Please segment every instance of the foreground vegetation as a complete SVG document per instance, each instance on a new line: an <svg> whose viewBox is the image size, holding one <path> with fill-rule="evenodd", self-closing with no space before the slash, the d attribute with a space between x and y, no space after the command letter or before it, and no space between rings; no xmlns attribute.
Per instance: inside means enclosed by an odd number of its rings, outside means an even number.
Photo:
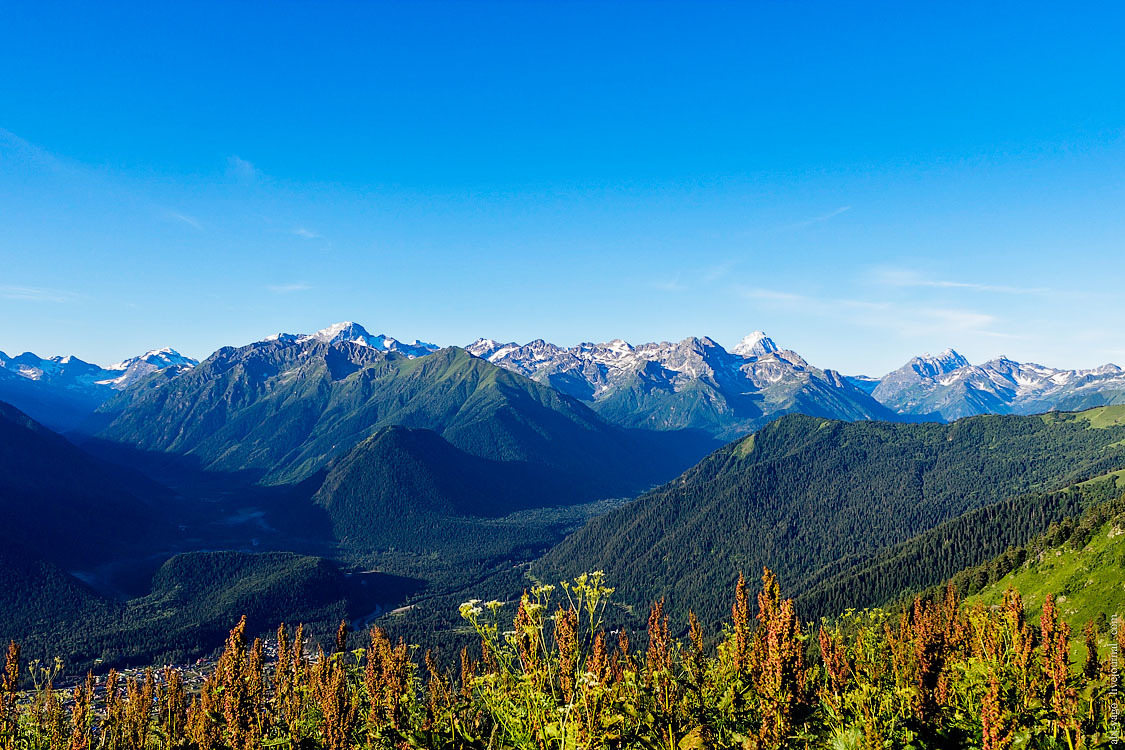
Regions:
<svg viewBox="0 0 1125 750"><path fill-rule="evenodd" d="M960 605L952 586L936 601L917 600L898 617L881 610L849 613L816 629L801 628L791 600L782 600L774 574L765 571L754 622L747 585L740 579L730 617L721 633L706 634L692 614L685 639L674 638L661 601L652 607L643 647L634 646L626 630L607 631L603 623L611 593L598 572L559 587L539 586L521 598L509 626L501 601L463 603L460 614L481 638L480 654L463 650L456 670L442 668L431 652L423 654L373 628L367 647L349 652L344 624L332 649L308 648L301 629L279 628L276 643L246 642L244 619L230 634L221 657L202 685L189 689L178 671L168 667L124 679L113 671L102 681L91 676L68 691L53 687L54 670L21 664L18 645L11 643L0 683L0 749L136 750L140 748L326 748L692 748L875 747L1083 748L1108 746L1113 737L1111 666L1099 653L1095 627L1084 629L1085 659L1071 664L1071 628L1059 619L1052 598L1045 598L1038 628L1026 623L1020 594L1009 589L999 607ZM1125 645L1125 628L1118 628L1113 653Z"/></svg>

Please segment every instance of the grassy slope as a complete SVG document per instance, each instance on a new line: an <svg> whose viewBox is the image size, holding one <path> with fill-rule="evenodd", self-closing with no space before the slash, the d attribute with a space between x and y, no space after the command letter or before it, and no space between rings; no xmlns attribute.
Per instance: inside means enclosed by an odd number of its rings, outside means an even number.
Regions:
<svg viewBox="0 0 1125 750"><path fill-rule="evenodd" d="M1087 622L1097 620L1100 614L1110 621L1114 614L1125 615L1125 514L1120 514L1098 527L1087 542L1076 550L1070 541L1044 550L1039 555L987 587L968 601L980 601L987 605L999 604L1006 589L1012 586L1019 591L1032 619L1038 619L1046 595L1050 593L1056 597L1060 614L1077 634ZM1106 644L1107 638L1104 632L1100 640Z"/></svg>

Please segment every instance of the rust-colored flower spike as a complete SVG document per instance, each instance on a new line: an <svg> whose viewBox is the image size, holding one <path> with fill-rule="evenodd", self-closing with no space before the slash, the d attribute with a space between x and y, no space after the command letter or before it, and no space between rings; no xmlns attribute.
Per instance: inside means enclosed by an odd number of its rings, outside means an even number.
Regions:
<svg viewBox="0 0 1125 750"><path fill-rule="evenodd" d="M1003 593L1003 603L1002 608L1004 616L1010 631L1014 634L1020 631L1024 623L1025 613L1022 598L1019 592L1014 588L1009 586Z"/></svg>
<svg viewBox="0 0 1125 750"><path fill-rule="evenodd" d="M559 687L565 703L570 704L574 700L579 651L578 644L578 613L572 606L564 611L560 605L555 617L554 636L558 650L558 673Z"/></svg>
<svg viewBox="0 0 1125 750"><path fill-rule="evenodd" d="M8 645L3 673L0 676L0 736L14 736L17 718L16 693L19 683L20 645L12 640Z"/></svg>
<svg viewBox="0 0 1125 750"><path fill-rule="evenodd" d="M524 673L528 675L537 675L538 671L539 652L538 631L529 611L531 603L526 590L521 599L514 621L515 636L517 653Z"/></svg>
<svg viewBox="0 0 1125 750"><path fill-rule="evenodd" d="M121 736L126 747L142 748L145 743L151 721L151 709L154 701L155 683L153 670L150 668L145 671L143 681L139 678L127 679L125 683L126 697L123 710L123 721L121 729Z"/></svg>
<svg viewBox="0 0 1125 750"><path fill-rule="evenodd" d="M473 683L477 675L479 663L471 659L469 652L467 647L462 647L460 655L460 695L464 698L471 696L473 688Z"/></svg>
<svg viewBox="0 0 1125 750"><path fill-rule="evenodd" d="M320 727L322 739L327 750L347 750L354 747L353 737L358 721L358 708L348 681L347 667L341 660L331 658L320 649L314 669L314 696L320 716Z"/></svg>
<svg viewBox="0 0 1125 750"><path fill-rule="evenodd" d="M1069 668L1070 628L1067 623L1063 622L1058 624L1053 647L1051 651L1052 707L1060 725L1064 728L1069 728L1077 710L1077 694L1075 689L1068 686Z"/></svg>
<svg viewBox="0 0 1125 750"><path fill-rule="evenodd" d="M452 707L454 694L451 681L442 674L433 655L432 650L427 649L424 656L424 661L428 675L428 679L426 687L427 703L426 731L432 731L438 719Z"/></svg>
<svg viewBox="0 0 1125 750"><path fill-rule="evenodd" d="M67 750L89 750L92 743L92 705L94 685L93 673L88 673L86 681L75 686L72 698L71 719L72 730Z"/></svg>
<svg viewBox="0 0 1125 750"><path fill-rule="evenodd" d="M762 723L759 732L759 744L764 747L780 747L790 735L795 713L807 702L806 677L803 647L800 640L800 626L796 617L792 600L787 598L774 608L765 608L764 612L774 612L760 626L755 642L755 668L753 674L756 689L761 701Z"/></svg>
<svg viewBox="0 0 1125 750"><path fill-rule="evenodd" d="M185 732L187 704L182 674L179 670L169 666L164 666L162 673L162 683L157 696L157 705L159 713L158 722L163 734L167 737L179 737Z"/></svg>
<svg viewBox="0 0 1125 750"><path fill-rule="evenodd" d="M484 673L494 675L499 673L500 668L498 659L486 640L481 639L481 659L480 663Z"/></svg>
<svg viewBox="0 0 1125 750"><path fill-rule="evenodd" d="M735 600L732 607L733 649L732 657L736 671L743 672L748 668L748 657L750 646L751 629L750 622L750 609L746 583L744 575L740 572L738 581L736 585Z"/></svg>
<svg viewBox="0 0 1125 750"><path fill-rule="evenodd" d="M646 672L650 679L658 674L670 674L672 666L671 653L671 641L669 630L668 618L664 610L664 600L662 599L652 605L648 622L648 635L649 641L646 656Z"/></svg>
<svg viewBox="0 0 1125 750"><path fill-rule="evenodd" d="M41 724L39 731L46 740L46 746L50 748L63 748L69 738L69 733L65 725L62 703L49 678L46 688L40 699L40 711L37 719Z"/></svg>
<svg viewBox="0 0 1125 750"><path fill-rule="evenodd" d="M604 683L610 676L610 664L605 633L599 630L595 635L592 643L590 656L586 665L586 670L594 676L597 681Z"/></svg>
<svg viewBox="0 0 1125 750"><path fill-rule="evenodd" d="M630 650L631 646L626 627L621 627L618 632L617 647L612 656L610 668L614 682L619 682L623 680L626 672L636 672L635 664Z"/></svg>
<svg viewBox="0 0 1125 750"><path fill-rule="evenodd" d="M343 653L347 650L347 641L350 630L347 620L341 620L338 627L335 639L335 644L334 653L338 654Z"/></svg>
<svg viewBox="0 0 1125 750"><path fill-rule="evenodd" d="M687 661L689 676L697 689L702 687L706 670L706 663L703 630L694 612L689 609L689 640L691 647Z"/></svg>
<svg viewBox="0 0 1125 750"><path fill-rule="evenodd" d="M760 623L769 622L777 618L781 601L780 594L780 585L774 573L768 568L764 568L762 578L762 588L758 595L758 603L759 611L757 617Z"/></svg>
<svg viewBox="0 0 1125 750"><path fill-rule="evenodd" d="M913 617L915 631L914 644L916 669L915 686L916 694L915 705L918 718L924 723L934 720L940 703L938 691L940 676L945 665L946 658L945 645L945 632L940 623L940 614L935 606L929 603L924 604L917 597L914 602Z"/></svg>
<svg viewBox="0 0 1125 750"><path fill-rule="evenodd" d="M404 705L413 677L408 649L402 638L393 648L385 632L378 627L371 630L371 643L368 653L364 680L369 702L367 716L369 728L375 731L382 731L388 727L400 729L404 713Z"/></svg>
<svg viewBox="0 0 1125 750"><path fill-rule="evenodd" d="M1004 750L1011 745L1013 739L1009 729L1004 724L1004 715L1001 699L1000 683L994 671L990 677L989 686L982 700L981 722L982 726L982 750Z"/></svg>
<svg viewBox="0 0 1125 750"><path fill-rule="evenodd" d="M1042 651L1042 660L1044 672L1050 675L1052 670L1052 663L1053 645L1055 641L1055 633L1057 625L1057 611L1053 594L1047 593L1045 598L1040 619L1040 644Z"/></svg>
<svg viewBox="0 0 1125 750"><path fill-rule="evenodd" d="M830 690L836 695L840 695L847 685L848 664L846 652L843 646L822 627L819 632L818 640L824 665L829 681Z"/></svg>

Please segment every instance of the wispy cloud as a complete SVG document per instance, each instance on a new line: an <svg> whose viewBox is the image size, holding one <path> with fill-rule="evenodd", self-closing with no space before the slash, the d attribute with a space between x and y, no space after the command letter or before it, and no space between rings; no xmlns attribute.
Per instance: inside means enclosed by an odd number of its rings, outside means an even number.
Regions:
<svg viewBox="0 0 1125 750"><path fill-rule="evenodd" d="M726 261L704 269L703 278L704 282L712 283L720 280L727 276L736 265L736 261Z"/></svg>
<svg viewBox="0 0 1125 750"><path fill-rule="evenodd" d="M298 282L294 283L268 285L266 288L271 292L275 294L286 294L304 291L311 289L311 285L303 282Z"/></svg>
<svg viewBox="0 0 1125 750"><path fill-rule="evenodd" d="M228 175L241 182L252 182L259 176L259 172L253 163L236 155L230 155L227 160L227 171Z"/></svg>
<svg viewBox="0 0 1125 750"><path fill-rule="evenodd" d="M999 321L995 316L970 309L899 304L891 301L825 297L783 290L754 287L742 287L737 290L746 299L762 304L815 316L843 318L857 325L890 331L902 336L913 337L954 334L975 335L992 338L1021 339L1025 337L996 330Z"/></svg>
<svg viewBox="0 0 1125 750"><path fill-rule="evenodd" d="M203 231L203 226L199 220L189 215L177 211L169 210L165 210L162 215L166 219L182 223L192 227L197 230Z"/></svg>
<svg viewBox="0 0 1125 750"><path fill-rule="evenodd" d="M7 285L0 285L0 298L37 302L50 302L61 303L71 301L76 296L72 293L56 289L37 287L27 287Z"/></svg>
<svg viewBox="0 0 1125 750"><path fill-rule="evenodd" d="M915 271L899 269L879 269L874 275L876 281L884 285L899 287L920 287L944 289L954 289L1009 294L1039 294L1049 292L1048 288L1034 287L1036 288L928 278Z"/></svg>
<svg viewBox="0 0 1125 750"><path fill-rule="evenodd" d="M677 278L656 280L650 283L651 288L658 291L671 292L685 291L688 287Z"/></svg>
<svg viewBox="0 0 1125 750"><path fill-rule="evenodd" d="M824 214L812 217L789 225L789 228L800 228L828 221L851 210L853 206L847 205L837 208Z"/></svg>
<svg viewBox="0 0 1125 750"><path fill-rule="evenodd" d="M791 303L803 303L813 301L811 297L801 294L786 292L778 290L761 288L740 288L739 290L742 295L748 298L756 300L771 301Z"/></svg>
<svg viewBox="0 0 1125 750"><path fill-rule="evenodd" d="M297 227L292 230L292 234L305 239L320 239L322 235L302 226L301 227Z"/></svg>

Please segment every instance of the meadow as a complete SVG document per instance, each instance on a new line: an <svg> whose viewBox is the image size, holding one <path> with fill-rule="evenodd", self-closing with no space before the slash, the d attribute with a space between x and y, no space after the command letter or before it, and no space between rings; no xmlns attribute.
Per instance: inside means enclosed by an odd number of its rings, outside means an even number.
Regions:
<svg viewBox="0 0 1125 750"><path fill-rule="evenodd" d="M301 628L278 627L276 640L247 639L245 618L230 633L221 655L200 685L189 685L177 667L152 668L124 677L113 671L65 689L55 687L56 667L22 663L18 644L10 643L0 686L0 749L5 750L189 750L428 748L500 749L635 748L681 750L712 748L1107 748L1117 740L1117 657L1125 641L1118 619L1072 632L1050 595L1043 597L1037 624L1028 620L1020 593L1009 587L998 604L960 602L955 586L896 611L851 611L816 626L802 623L772 572L765 570L754 608L749 585L740 577L728 619L719 632L706 632L692 613L686 623L671 623L661 601L652 605L645 633L607 627L613 593L601 573L583 574L567 584L535 586L516 602L464 602L459 613L481 644L448 660L371 629L360 648L350 649L347 625L342 623L334 644L311 644Z"/></svg>

